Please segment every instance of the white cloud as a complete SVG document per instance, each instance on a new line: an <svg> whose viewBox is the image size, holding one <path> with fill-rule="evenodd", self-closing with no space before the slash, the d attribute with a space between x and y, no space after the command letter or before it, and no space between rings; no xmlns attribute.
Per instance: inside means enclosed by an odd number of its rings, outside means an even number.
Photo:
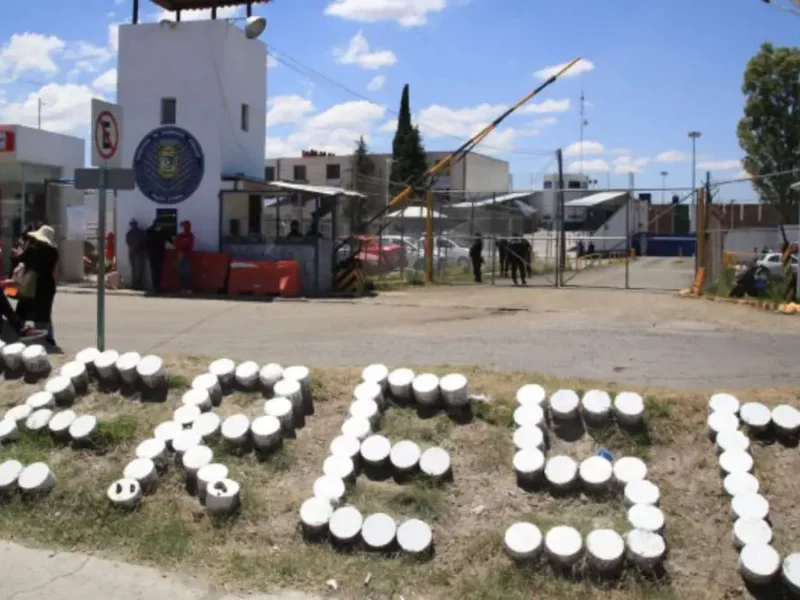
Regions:
<svg viewBox="0 0 800 600"><path fill-rule="evenodd" d="M582 142L576 142L568 146L562 151L565 156L595 155L604 153L605 149L602 143L591 141L584 141Z"/></svg>
<svg viewBox="0 0 800 600"><path fill-rule="evenodd" d="M533 121L533 127L542 127L551 126L557 124L558 119L554 117L546 117L544 118L540 118Z"/></svg>
<svg viewBox="0 0 800 600"><path fill-rule="evenodd" d="M356 65L366 70L374 70L393 65L397 62L397 57L392 51L386 50L381 50L371 51L367 40L362 31L358 31L349 42L347 48L334 48L334 55L338 64L352 65Z"/></svg>
<svg viewBox="0 0 800 600"><path fill-rule="evenodd" d="M566 170L572 173L577 173L582 172L586 173L595 172L607 172L611 170L611 166L604 160L600 159L592 159L594 160L575 161L569 164L566 168Z"/></svg>
<svg viewBox="0 0 800 600"><path fill-rule="evenodd" d="M279 62L270 52L267 57L267 68L270 69L278 67L280 63Z"/></svg>
<svg viewBox="0 0 800 600"><path fill-rule="evenodd" d="M371 79L367 85L367 89L370 91L376 91L382 88L384 84L386 79L385 75L377 75Z"/></svg>
<svg viewBox="0 0 800 600"><path fill-rule="evenodd" d="M39 99L43 102L42 111L42 127L52 131L83 136L87 134L90 115L90 107L91 99L99 95L87 86L71 84L62 85L56 84L49 84L29 94L24 100L0 106L0 122L9 122L36 127L37 121Z"/></svg>
<svg viewBox="0 0 800 600"><path fill-rule="evenodd" d="M387 121L378 128L378 132L389 133L395 133L397 126L397 118L394 118Z"/></svg>
<svg viewBox="0 0 800 600"><path fill-rule="evenodd" d="M528 104L520 109L520 113L560 113L567 112L570 108L570 99L555 100L549 99L542 102Z"/></svg>
<svg viewBox="0 0 800 600"><path fill-rule="evenodd" d="M55 59L66 49L66 43L55 36L48 36L36 33L27 32L19 34L13 34L7 43L0 48L0 78L12 81L25 73L37 73L52 75L58 73L59 69Z"/></svg>
<svg viewBox="0 0 800 600"><path fill-rule="evenodd" d="M298 124L307 116L314 111L314 106L311 100L305 97L298 95L284 95L282 96L275 96L270 99L268 103L268 109L266 117L268 126L287 124Z"/></svg>
<svg viewBox="0 0 800 600"><path fill-rule="evenodd" d="M752 179L752 177L749 173L744 170L740 170L735 176L735 179Z"/></svg>
<svg viewBox="0 0 800 600"><path fill-rule="evenodd" d="M325 9L325 14L353 21L373 23L381 21L394 21L405 27L420 26L426 24L429 14L443 11L447 5L447 0L332 0Z"/></svg>
<svg viewBox="0 0 800 600"><path fill-rule="evenodd" d="M741 160L737 159L732 159L730 160L704 161L697 164L698 169L717 171L725 171L737 169L741 169Z"/></svg>
<svg viewBox="0 0 800 600"><path fill-rule="evenodd" d="M92 87L102 92L109 94L116 92L117 84L117 69L113 68L108 70L93 80Z"/></svg>
<svg viewBox="0 0 800 600"><path fill-rule="evenodd" d="M614 148L610 150L609 149L609 153L613 155L630 155L631 151L630 149L626 148Z"/></svg>
<svg viewBox="0 0 800 600"><path fill-rule="evenodd" d="M613 160L614 173L620 174L629 173L639 173L643 168L649 164L650 160L647 158L635 158L625 155L627 156L619 156Z"/></svg>
<svg viewBox="0 0 800 600"><path fill-rule="evenodd" d="M582 59L569 70L562 75L562 77L573 77L593 71L595 68L595 64L588 60ZM554 65L546 67L534 73L534 76L542 80L546 80L555 75L562 69L567 66L568 63L561 63L563 64Z"/></svg>
<svg viewBox="0 0 800 600"><path fill-rule="evenodd" d="M194 21L207 20L211 19L211 9L200 9L198 10L187 10L181 12L181 21ZM239 17L243 15L241 7L232 6L234 7L221 7L217 9L217 19L229 19ZM158 22L165 20L175 21L176 17L175 13L165 10L161 10L154 14L154 20Z"/></svg>
<svg viewBox="0 0 800 600"><path fill-rule="evenodd" d="M108 62L113 56L113 50L108 46L99 46L83 41L76 42L78 43L68 45L62 57L66 60L75 62L77 68L83 71L94 72L102 65Z"/></svg>
<svg viewBox="0 0 800 600"><path fill-rule="evenodd" d="M654 159L658 162L683 162L687 161L691 159L691 154L686 153L681 151L674 150L670 150L658 154Z"/></svg>
<svg viewBox="0 0 800 600"><path fill-rule="evenodd" d="M108 25L108 44L112 51L112 52L117 53L119 48L119 27L120 23L112 23Z"/></svg>

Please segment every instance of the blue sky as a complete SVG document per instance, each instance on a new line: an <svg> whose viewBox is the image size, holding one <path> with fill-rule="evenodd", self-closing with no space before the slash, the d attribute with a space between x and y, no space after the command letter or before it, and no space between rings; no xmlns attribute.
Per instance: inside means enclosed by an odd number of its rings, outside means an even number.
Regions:
<svg viewBox="0 0 800 600"><path fill-rule="evenodd" d="M402 84L410 83L412 109L429 149L450 149L541 82L534 73L581 55L587 62L584 74L559 80L489 140L482 149L510 161L515 187L540 186L542 173L554 170L554 149L565 148L565 167L579 170L579 96L583 88L587 101L583 167L604 185L623 186L632 170L638 187L662 187L661 171L668 171L667 186L689 186L691 177L689 129L701 130L697 157L701 173L710 168L714 180L734 179L740 172L736 125L742 111L741 79L745 64L764 41L790 46L800 40L800 19L755 0L672 0L668 2L615 0L276 0L255 9L270 22L264 38L278 59L268 72L268 155L292 155L307 147L347 152L357 135L365 135L374 151L388 150ZM43 99L43 127L86 136L90 96L101 95L113 99L115 86L115 24L129 20L131 0L39 0L4 0L4 16L0 24L0 121L36 125L38 97ZM755 198L749 184L723 187L723 200ZM162 18L154 4L141 0L145 21Z"/></svg>

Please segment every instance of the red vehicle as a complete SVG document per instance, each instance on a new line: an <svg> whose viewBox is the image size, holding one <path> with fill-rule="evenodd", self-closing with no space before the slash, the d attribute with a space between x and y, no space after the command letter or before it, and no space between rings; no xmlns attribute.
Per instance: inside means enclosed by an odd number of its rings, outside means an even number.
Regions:
<svg viewBox="0 0 800 600"><path fill-rule="evenodd" d="M370 235L353 235L351 236L342 236L341 240L350 243L342 248L341 252L349 255L357 249L356 257L360 260L366 270L385 271L392 271L400 268L405 259L405 248L401 245L384 241L382 246L378 237Z"/></svg>

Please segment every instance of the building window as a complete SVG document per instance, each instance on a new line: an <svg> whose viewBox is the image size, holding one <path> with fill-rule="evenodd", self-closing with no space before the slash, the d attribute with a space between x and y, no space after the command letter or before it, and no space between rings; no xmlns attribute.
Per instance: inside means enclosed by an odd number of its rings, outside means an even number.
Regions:
<svg viewBox="0 0 800 600"><path fill-rule="evenodd" d="M265 181L275 181L275 167L273 166L269 166L265 167Z"/></svg>
<svg viewBox="0 0 800 600"><path fill-rule="evenodd" d="M241 107L240 122L241 130L246 132L249 131L249 104L242 104Z"/></svg>
<svg viewBox="0 0 800 600"><path fill-rule="evenodd" d="M237 219L229 219L229 235L235 237L240 236L241 232L240 231L240 221Z"/></svg>
<svg viewBox="0 0 800 600"><path fill-rule="evenodd" d="M263 203L261 195L248 195L248 234L261 234L262 209Z"/></svg>
<svg viewBox="0 0 800 600"><path fill-rule="evenodd" d="M551 181L544 181L544 189L552 189L553 187L553 182Z"/></svg>
<svg viewBox="0 0 800 600"><path fill-rule="evenodd" d="M340 179L340 164L326 164L326 179L331 180L336 180Z"/></svg>
<svg viewBox="0 0 800 600"><path fill-rule="evenodd" d="M568 183L568 189L582 189L582 185L580 181L570 180Z"/></svg>
<svg viewBox="0 0 800 600"><path fill-rule="evenodd" d="M176 124L176 98L161 98L161 125L172 125Z"/></svg>
<svg viewBox="0 0 800 600"><path fill-rule="evenodd" d="M293 177L294 181L306 181L306 165L295 165L293 168Z"/></svg>

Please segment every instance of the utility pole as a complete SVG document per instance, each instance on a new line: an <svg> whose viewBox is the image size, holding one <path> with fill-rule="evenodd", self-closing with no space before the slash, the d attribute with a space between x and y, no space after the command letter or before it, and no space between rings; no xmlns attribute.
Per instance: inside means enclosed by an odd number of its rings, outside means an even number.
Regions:
<svg viewBox="0 0 800 600"><path fill-rule="evenodd" d="M584 142L584 127L588 125L588 122L585 118L585 96L582 88L581 90L580 103L580 166L580 174L583 175L584 171L583 161L584 163L584 150L583 146Z"/></svg>
<svg viewBox="0 0 800 600"><path fill-rule="evenodd" d="M555 287L562 287L564 284L563 278L566 261L566 244L564 227L565 219L565 199L563 169L563 158L562 151L559 147L557 151L558 183L557 200L557 227L558 243L557 252L556 275L554 283Z"/></svg>

